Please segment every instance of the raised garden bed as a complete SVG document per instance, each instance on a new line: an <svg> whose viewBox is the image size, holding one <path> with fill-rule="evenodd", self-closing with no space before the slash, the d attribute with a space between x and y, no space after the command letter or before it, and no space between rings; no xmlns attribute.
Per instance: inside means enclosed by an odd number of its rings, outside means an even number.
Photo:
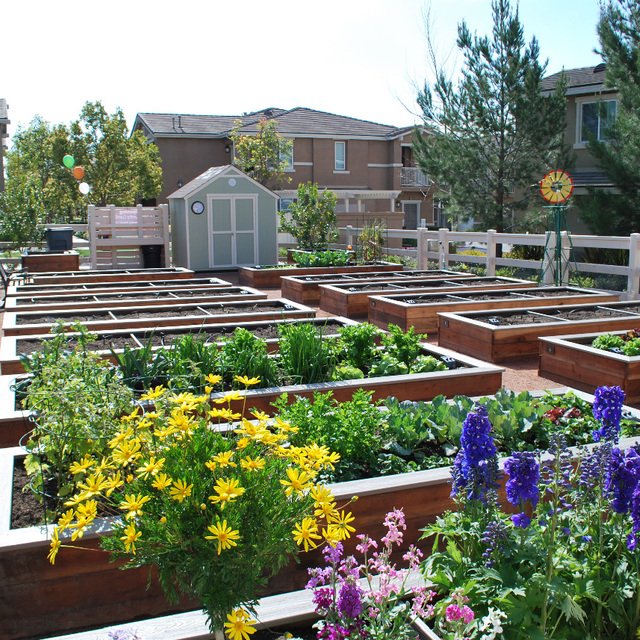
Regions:
<svg viewBox="0 0 640 640"><path fill-rule="evenodd" d="M614 302L605 304L566 306L559 309L552 307L539 307L532 311L525 307L506 311L497 311L441 313L439 323L439 344L490 362L502 362L517 358L538 356L538 337L578 333L605 332L634 328L640 325L640 302Z"/></svg>
<svg viewBox="0 0 640 640"><path fill-rule="evenodd" d="M339 401L350 400L357 389L372 390L374 399L381 399L392 395L400 400L429 400L438 395L452 396L460 394L467 395L487 395L495 393L501 386L503 369L463 356L456 352L433 345L422 344L422 353L447 361L452 368L447 370L403 375L393 375L301 385L294 385L260 389L249 389L246 393L246 410L256 408L268 414L273 414L272 403L283 393L288 393L291 401L296 397L312 397L314 393L331 391L335 399ZM245 401L239 401L231 405L237 410L241 411ZM213 399L225 394L212 394Z"/></svg>
<svg viewBox="0 0 640 640"><path fill-rule="evenodd" d="M369 297L397 293L431 293L472 290L519 289L529 289L538 286L534 282L512 278L496 277L467 277L438 279L418 278L403 282L394 281L335 285L320 285L320 308L326 312L351 318L367 318L369 309Z"/></svg>
<svg viewBox="0 0 640 640"><path fill-rule="evenodd" d="M281 278L281 292L283 297L305 304L318 304L320 300L320 285L335 284L369 283L379 281L389 282L394 281L404 282L408 280L428 278L449 278L458 279L471 277L471 274L458 273L447 270L409 270L405 271L382 273L378 272L366 273L339 274L308 276L289 276Z"/></svg>
<svg viewBox="0 0 640 640"><path fill-rule="evenodd" d="M85 270L52 272L43 272L29 276L29 281L36 285L45 284L59 284L83 282L104 282L113 281L146 280L191 278L195 273L191 270L180 267L173 268L149 269L118 269L96 270Z"/></svg>
<svg viewBox="0 0 640 640"><path fill-rule="evenodd" d="M360 265L352 265L328 267L294 267L285 265L279 266L266 266L240 267L238 270L239 284L251 286L258 288L280 288L280 277L285 276L293 276L319 274L326 274L349 273L403 271L402 265L394 263L379 262L374 264Z"/></svg>
<svg viewBox="0 0 640 640"><path fill-rule="evenodd" d="M212 302L226 300L259 300L267 298L267 294L252 288L235 286L223 287L217 286L197 288L186 287L166 289L159 288L105 293L86 293L51 296L53 295L41 296L34 294L29 297L13 297L6 300L5 311L41 311L49 313L64 310L72 310L93 309L98 306L111 309L121 307L134 306L153 306L167 304L182 306L194 302Z"/></svg>
<svg viewBox="0 0 640 640"><path fill-rule="evenodd" d="M618 385L625 391L626 401L631 404L640 404L640 356L630 356L592 347L591 344L601 333L565 335L555 337L540 337L539 342L539 375L592 393L600 385ZM621 335L625 332L614 332L615 335Z"/></svg>
<svg viewBox="0 0 640 640"><path fill-rule="evenodd" d="M219 278L169 278L157 280L137 280L98 282L51 284L11 284L7 290L7 297L29 297L35 294L39 297L47 295L76 294L81 292L102 293L118 291L129 291L147 289L154 290L158 288L168 289L173 288L181 288L187 286L191 288L200 287L225 286L232 286L232 283Z"/></svg>
<svg viewBox="0 0 640 640"><path fill-rule="evenodd" d="M434 293L424 294L401 294L370 297L368 317L370 322L385 329L390 322L406 330L413 326L417 332L433 334L438 332L438 313L477 310L502 309L521 307L525 304L529 307L577 304L595 302L602 303L619 301L619 295L594 290L569 287L542 287L538 289L483 291L443 294Z"/></svg>
<svg viewBox="0 0 640 640"><path fill-rule="evenodd" d="M112 311L96 308L79 312L69 311L59 311L49 315L45 312L5 312L3 319L3 331L5 336L42 334L49 332L54 324L58 321L65 323L80 322L91 331L130 328L150 328L168 326L222 323L291 318L311 318L315 316L315 310L284 299L269 300L192 303L179 306L169 305L153 307L121 307Z"/></svg>
<svg viewBox="0 0 640 640"><path fill-rule="evenodd" d="M145 570L120 571L108 561L108 555L101 551L90 552L68 548L53 567L47 563L49 528L31 527L20 530L10 530L8 518L14 462L23 452L19 447L0 451L0 566L0 574L3 578L3 598L0 602L0 615L3 622L3 637L12 640L69 632L82 628L96 627L195 608L193 604L184 602L177 606L167 605L153 576L149 585L145 587L148 574ZM431 470L360 480L333 485L333 490L339 504L356 494L360 498L348 508L355 514L358 531L376 538L380 536L384 514L392 508L404 508L408 527L406 537L410 542L418 538L420 528L451 506L449 467ZM318 566L319 553L302 554L303 565L292 564L270 583L269 593L285 592L301 588L307 580L306 566ZM637 437L620 442L623 448L637 443ZM95 539L96 532L92 535L88 534L93 548L99 548ZM352 538L346 545L349 550L357 541Z"/></svg>

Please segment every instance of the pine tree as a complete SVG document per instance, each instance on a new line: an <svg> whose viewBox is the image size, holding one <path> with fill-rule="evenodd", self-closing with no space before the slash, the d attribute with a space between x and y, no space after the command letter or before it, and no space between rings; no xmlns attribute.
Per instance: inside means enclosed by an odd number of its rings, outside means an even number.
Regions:
<svg viewBox="0 0 640 640"><path fill-rule="evenodd" d="M459 219L472 219L483 229L494 228L500 231L509 229L516 211L527 207L536 190L531 187L551 168L563 168L557 164L562 157L566 110L563 81L548 98L541 94L540 85L547 65L539 62L539 45L534 37L527 46L517 10L512 10L509 0L492 0L493 26L491 37L473 35L464 21L459 25L457 45L464 59L460 80L455 83L448 79L443 69L437 69L434 86L426 85L417 98L423 113L424 132L416 137L415 145L419 166L447 192L448 212Z"/></svg>
<svg viewBox="0 0 640 640"><path fill-rule="evenodd" d="M589 195L581 204L581 215L595 233L621 235L640 231L640 6L636 0L619 0L602 6L598 28L602 56L606 66L605 85L618 90L617 117L612 126L607 130L607 141L589 140L588 147L598 164L615 186L615 191L591 190Z"/></svg>

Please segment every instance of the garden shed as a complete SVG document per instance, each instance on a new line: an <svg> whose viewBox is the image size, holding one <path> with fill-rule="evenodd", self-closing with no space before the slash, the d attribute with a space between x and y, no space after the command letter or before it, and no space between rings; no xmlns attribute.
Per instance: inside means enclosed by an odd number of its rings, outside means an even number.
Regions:
<svg viewBox="0 0 640 640"><path fill-rule="evenodd" d="M195 270L217 269L251 265L277 263L277 210L278 196L233 165L211 168L180 188L168 197L171 223L172 250L173 264Z"/></svg>

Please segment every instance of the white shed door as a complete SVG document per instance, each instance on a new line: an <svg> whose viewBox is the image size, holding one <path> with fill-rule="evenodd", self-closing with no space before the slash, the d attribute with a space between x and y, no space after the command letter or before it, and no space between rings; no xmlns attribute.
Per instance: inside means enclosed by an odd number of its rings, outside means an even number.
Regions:
<svg viewBox="0 0 640 640"><path fill-rule="evenodd" d="M209 210L210 248L210 268L244 265L253 265L257 263L256 213L257 203L257 196L210 196Z"/></svg>

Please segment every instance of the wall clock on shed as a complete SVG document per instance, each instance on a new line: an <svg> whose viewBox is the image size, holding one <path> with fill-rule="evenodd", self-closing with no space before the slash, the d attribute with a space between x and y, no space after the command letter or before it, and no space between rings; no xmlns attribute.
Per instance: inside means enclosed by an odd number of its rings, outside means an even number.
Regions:
<svg viewBox="0 0 640 640"><path fill-rule="evenodd" d="M205 209L203 202L199 201L194 201L191 206L191 209L194 214L199 215L203 213Z"/></svg>

